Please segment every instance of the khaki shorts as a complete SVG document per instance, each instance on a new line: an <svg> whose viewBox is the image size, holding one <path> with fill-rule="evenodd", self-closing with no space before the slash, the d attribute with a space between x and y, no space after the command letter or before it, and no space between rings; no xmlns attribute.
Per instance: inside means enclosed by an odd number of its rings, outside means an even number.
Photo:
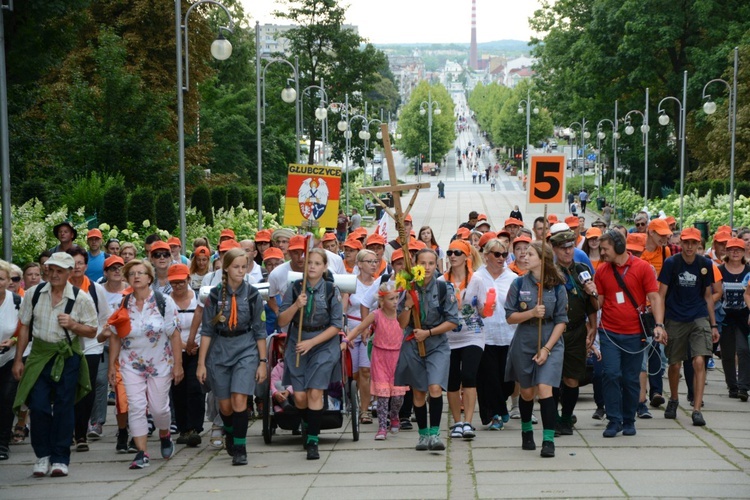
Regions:
<svg viewBox="0 0 750 500"><path fill-rule="evenodd" d="M708 318L699 318L691 322L679 322L670 320L666 320L665 327L668 336L668 340L665 349L669 364L676 364L688 360L688 346L692 357L701 356L711 356L713 347L711 330Z"/></svg>

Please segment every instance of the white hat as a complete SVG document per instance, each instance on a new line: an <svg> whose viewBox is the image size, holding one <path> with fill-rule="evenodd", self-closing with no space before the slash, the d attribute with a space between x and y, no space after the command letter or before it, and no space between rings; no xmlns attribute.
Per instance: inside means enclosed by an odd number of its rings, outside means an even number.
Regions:
<svg viewBox="0 0 750 500"><path fill-rule="evenodd" d="M566 231L570 231L570 228L568 224L563 222L553 224L550 228L550 233L553 235L560 232Z"/></svg>
<svg viewBox="0 0 750 500"><path fill-rule="evenodd" d="M56 266L65 269L71 269L75 267L75 262L72 256L65 252L56 252L45 262L45 266Z"/></svg>

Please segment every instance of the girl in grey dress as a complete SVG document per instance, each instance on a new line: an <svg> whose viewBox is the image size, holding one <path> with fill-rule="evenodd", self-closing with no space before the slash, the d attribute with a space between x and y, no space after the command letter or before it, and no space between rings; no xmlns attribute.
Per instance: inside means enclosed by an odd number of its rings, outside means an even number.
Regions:
<svg viewBox="0 0 750 500"><path fill-rule="evenodd" d="M229 250L223 257L222 264L222 283L212 289L204 305L198 365L196 371L197 378L203 384L208 377L211 389L219 403L219 408L225 431L227 452L233 457L233 465L247 465L246 438L248 425L247 398L254 394L255 384L263 382L267 375L267 351L262 299L257 290L245 281L249 257L242 248Z"/></svg>
<svg viewBox="0 0 750 500"><path fill-rule="evenodd" d="M416 305L408 292L405 301L400 304L398 310L398 318L405 335L395 373L395 386L410 386L413 393L414 412L416 417L419 431L419 438L416 450L423 451L430 450L437 451L446 449L439 436L439 429L443 406L442 391L447 389L450 361L450 348L446 334L458 326L459 321L457 300L452 285L437 280L436 272L438 256L433 249L422 249L417 255L416 264L425 267L425 277L422 287L416 286L421 312L421 329L414 328L411 309ZM426 356L421 358L418 350L418 341L424 341ZM428 392L430 402L428 426L426 399Z"/></svg>
<svg viewBox="0 0 750 500"><path fill-rule="evenodd" d="M567 322L567 293L564 285L565 281L554 264L551 246L546 244L542 253L542 242L534 241L524 255L518 257L519 267L527 272L512 283L508 292L505 307L507 324L519 324L510 346L506 368L506 380L517 380L520 386L519 408L522 422L522 449L535 450L531 418L535 391L538 395L543 426L542 457L554 457L554 434L556 415L556 406L552 394L552 387L558 387L562 377L563 347L562 335ZM538 304L539 282L544 267L543 304ZM542 319L541 349L537 352L539 318Z"/></svg>
<svg viewBox="0 0 750 500"><path fill-rule="evenodd" d="M324 281L323 276L327 268L327 255L323 249L311 249L308 259L307 274L307 290L301 290L302 279L296 282L286 290L282 304L279 310L278 323L280 327L289 326L285 359L284 385L293 385L295 405L300 412L307 435L305 445L308 460L319 459L318 442L324 403L323 396L330 383L340 377L340 373L332 374L341 357L340 344L338 333L343 326L341 298L338 288L332 283ZM298 343L298 332L300 311L304 311L304 318L302 322L302 341ZM297 354L301 356L297 367Z"/></svg>

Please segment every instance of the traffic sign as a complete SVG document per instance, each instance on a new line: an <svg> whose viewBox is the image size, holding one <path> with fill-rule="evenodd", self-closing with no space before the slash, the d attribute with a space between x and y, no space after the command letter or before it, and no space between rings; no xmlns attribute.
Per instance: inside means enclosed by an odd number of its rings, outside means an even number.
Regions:
<svg viewBox="0 0 750 500"><path fill-rule="evenodd" d="M565 157L561 155L534 155L531 160L529 183L529 198L528 202L537 204L544 203L563 203L565 174Z"/></svg>

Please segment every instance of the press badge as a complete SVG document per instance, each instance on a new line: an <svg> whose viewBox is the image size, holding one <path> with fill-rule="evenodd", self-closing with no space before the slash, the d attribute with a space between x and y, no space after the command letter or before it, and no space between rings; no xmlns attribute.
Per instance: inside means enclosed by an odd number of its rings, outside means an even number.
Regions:
<svg viewBox="0 0 750 500"><path fill-rule="evenodd" d="M622 304L625 303L625 299L624 294L621 290L620 292L616 292L616 300L618 304Z"/></svg>
<svg viewBox="0 0 750 500"><path fill-rule="evenodd" d="M528 290L519 290L519 296L520 300L525 301L527 301L531 300L532 296L532 291Z"/></svg>

